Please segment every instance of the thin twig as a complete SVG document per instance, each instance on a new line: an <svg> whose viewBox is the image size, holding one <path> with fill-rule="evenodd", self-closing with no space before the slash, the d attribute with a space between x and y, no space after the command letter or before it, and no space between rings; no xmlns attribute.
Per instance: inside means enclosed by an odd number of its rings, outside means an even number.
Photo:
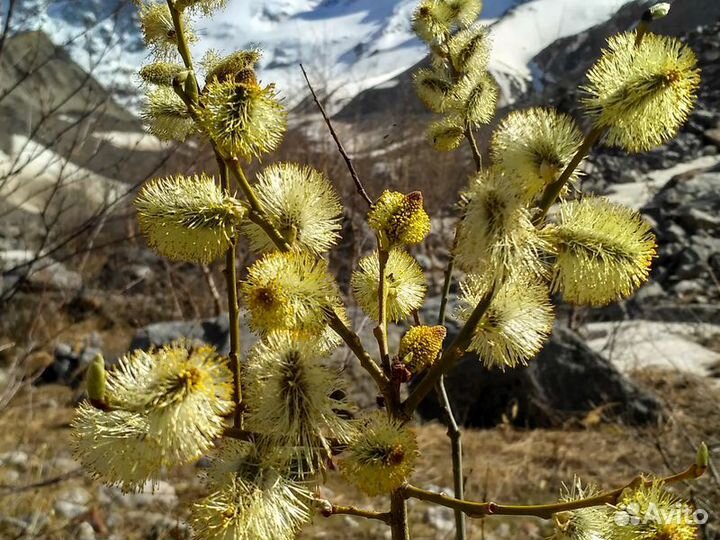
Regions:
<svg viewBox="0 0 720 540"><path fill-rule="evenodd" d="M482 157L479 150L473 133L471 128L467 127L465 131L465 136L471 149L472 154L476 169L478 173L482 168Z"/></svg>
<svg viewBox="0 0 720 540"><path fill-rule="evenodd" d="M345 162L356 187L358 194L364 199L368 206L372 206L373 202L364 188L351 159L345 150L324 108L320 102L310 82L307 74L302 64L299 64L314 101L320 111L332 137L335 142L339 152L343 158Z"/></svg>
<svg viewBox="0 0 720 540"><path fill-rule="evenodd" d="M45 487L57 484L74 477L82 476L84 472L82 468L76 468L66 473L47 479L35 483L18 486L6 485L0 485L0 497L17 494L23 492Z"/></svg>
<svg viewBox="0 0 720 540"><path fill-rule="evenodd" d="M450 402L444 382L444 376L441 376L436 389L437 394L444 412L444 415L447 428L447 435L451 443L451 450L454 494L455 498L460 500L464 499L463 453L462 446L462 434L460 429L454 416ZM466 540L466 518L464 512L459 509L454 509L456 528L456 540Z"/></svg>
<svg viewBox="0 0 720 540"><path fill-rule="evenodd" d="M383 368L387 374L390 370L390 362L387 338L387 298L386 269L389 256L389 252L381 247L379 248L378 255L379 268L378 291L378 325L374 330L374 334L377 340Z"/></svg>

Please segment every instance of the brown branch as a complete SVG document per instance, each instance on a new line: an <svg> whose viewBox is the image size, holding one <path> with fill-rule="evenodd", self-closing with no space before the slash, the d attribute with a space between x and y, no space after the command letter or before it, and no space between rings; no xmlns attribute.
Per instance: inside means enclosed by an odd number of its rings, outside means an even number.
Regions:
<svg viewBox="0 0 720 540"><path fill-rule="evenodd" d="M380 367L364 348L357 334L348 328L332 307L325 310L329 326L341 337L346 344L359 360L362 366L371 376L375 381L380 391L384 394L388 393L390 381Z"/></svg>
<svg viewBox="0 0 720 540"><path fill-rule="evenodd" d="M310 82L307 74L302 64L299 64L314 101L322 115L324 120L339 151L345 162L356 187L358 193L370 207L374 204L369 196L363 186L351 159L345 150L324 108L320 102Z"/></svg>
<svg viewBox="0 0 720 540"><path fill-rule="evenodd" d="M461 511L472 518L479 518L496 515L533 516L545 519L551 519L553 515L559 512L617 503L624 490L635 488L641 485L651 485L653 480L639 476L624 486L592 497L566 502L542 505L504 505L492 502L476 502L461 500L438 493L425 490L409 485L403 487L403 493L406 498L414 498ZM661 479L664 483L669 484L691 479L696 479L703 475L708 468L694 464L684 471Z"/></svg>
<svg viewBox="0 0 720 540"><path fill-rule="evenodd" d="M83 475L83 468L80 467L60 475L34 483L19 486L5 485L0 485L0 497L19 493L49 486L57 484L74 477L81 476Z"/></svg>
<svg viewBox="0 0 720 540"><path fill-rule="evenodd" d="M465 130L465 136L471 149L472 154L476 169L478 173L482 168L482 157L479 150L471 127L467 127Z"/></svg>

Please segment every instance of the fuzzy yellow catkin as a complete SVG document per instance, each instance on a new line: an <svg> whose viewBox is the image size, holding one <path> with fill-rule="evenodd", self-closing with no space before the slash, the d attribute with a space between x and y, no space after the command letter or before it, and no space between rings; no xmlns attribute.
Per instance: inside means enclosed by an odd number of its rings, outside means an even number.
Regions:
<svg viewBox="0 0 720 540"><path fill-rule="evenodd" d="M176 9L181 11L188 10L197 11L206 16L212 15L213 13L226 7L228 0L176 0L175 5Z"/></svg>
<svg viewBox="0 0 720 540"><path fill-rule="evenodd" d="M545 238L540 235L532 223L527 209L517 187L518 183L496 168L483 171L473 178L467 196L469 200L465 207L465 216L459 230L455 258L459 268L468 273L486 273L500 280L510 270L544 277L548 272L542 256L552 248Z"/></svg>
<svg viewBox="0 0 720 540"><path fill-rule="evenodd" d="M387 319L392 322L398 322L409 315L412 311L421 308L427 289L426 282L422 269L412 256L398 248L390 249L386 269L386 301ZM365 313L377 321L379 306L378 286L380 270L378 252L374 253L361 259L358 264L358 268L352 273L351 284L353 296Z"/></svg>
<svg viewBox="0 0 720 540"><path fill-rule="evenodd" d="M442 350L442 345L447 333L445 326L412 326L405 334L401 340L398 354L398 358L413 375L421 372L432 365Z"/></svg>
<svg viewBox="0 0 720 540"><path fill-rule="evenodd" d="M493 283L491 275L468 275L461 285L461 293L459 305L456 315L461 320L466 321L475 307L489 291L494 290L491 302L474 332L468 349L477 352L480 359L487 367L496 367L502 369L524 365L538 354L551 334L555 318L548 288L545 284L533 278L521 274L504 277L502 284Z"/></svg>
<svg viewBox="0 0 720 540"><path fill-rule="evenodd" d="M458 116L462 118L466 126L474 127L489 123L494 116L499 90L496 82L487 71L473 71L462 76L452 90L453 102L451 106Z"/></svg>
<svg viewBox="0 0 720 540"><path fill-rule="evenodd" d="M203 174L199 176L186 177L182 176L154 179L144 185L134 202L138 215L140 226L151 247L169 259L207 264L224 254L232 244L235 233L247 211L243 204L225 193L212 178Z"/></svg>
<svg viewBox="0 0 720 540"><path fill-rule="evenodd" d="M255 49L237 51L224 57L214 54L210 54L206 55L202 63L204 69L206 73L206 79L208 83L213 81L224 82L232 79L236 82L244 82L237 79L238 75L245 78L254 79L254 70L262 55L260 50Z"/></svg>
<svg viewBox="0 0 720 540"><path fill-rule="evenodd" d="M306 485L299 481L284 459L266 445L261 446L252 442L225 440L222 445L220 454L213 463L209 477L210 494L192 506L190 522L197 537L206 540L254 540L258 539L291 540L295 539L300 528L310 521L312 494Z"/></svg>
<svg viewBox="0 0 720 540"><path fill-rule="evenodd" d="M266 255L254 263L248 270L248 277L241 287L241 296L250 313L250 325L258 333L267 333L276 330L291 330L301 332L323 332L327 326L323 310L339 305L338 290L334 279L328 271L326 262L304 252L293 251L288 253L276 252Z"/></svg>
<svg viewBox="0 0 720 540"><path fill-rule="evenodd" d="M438 113L445 112L450 104L451 98L452 82L448 74L438 69L421 68L413 74L413 82L418 96L423 103L430 111Z"/></svg>
<svg viewBox="0 0 720 540"><path fill-rule="evenodd" d="M331 183L324 174L310 167L289 163L278 163L269 166L257 175L257 181L254 186L267 218L288 241L292 247L318 255L325 253L333 247L340 238L342 207L339 197ZM257 252L266 252L277 248L262 228L251 222L247 222L243 229L250 240L252 249Z"/></svg>
<svg viewBox="0 0 720 540"><path fill-rule="evenodd" d="M167 463L166 454L159 440L150 435L147 418L138 413L124 410L100 410L87 403L81 403L75 411L74 417L71 423L74 454L84 468L92 477L112 486L118 486L125 492L134 492L142 490L148 483L152 486L156 484L162 469Z"/></svg>
<svg viewBox="0 0 720 540"><path fill-rule="evenodd" d="M263 87L252 80L237 82L233 80L209 82L201 98L201 107L198 112L201 125L223 154L232 158L241 158L247 161L258 158L276 149L280 145L287 127L287 114L278 97L273 85Z"/></svg>
<svg viewBox="0 0 720 540"><path fill-rule="evenodd" d="M187 107L180 97L170 87L160 86L151 90L147 93L145 101L141 109L140 116L147 130L161 140L166 141L184 141L198 130L188 112Z"/></svg>
<svg viewBox="0 0 720 540"><path fill-rule="evenodd" d="M412 19L412 26L414 31L420 38L429 43L445 41L449 34L452 22L452 12L448 7L444 0L423 0L414 11Z"/></svg>
<svg viewBox="0 0 720 540"><path fill-rule="evenodd" d="M456 24L461 28L470 26L472 24L476 21L482 10L482 0L444 0L444 2L447 7L452 22Z"/></svg>
<svg viewBox="0 0 720 540"><path fill-rule="evenodd" d="M158 59L167 59L177 56L177 35L170 10L166 2L149 2L140 4L138 16L145 43L153 52ZM185 20L184 22L185 38L186 42L191 43L198 39Z"/></svg>
<svg viewBox="0 0 720 540"><path fill-rule="evenodd" d="M345 388L337 371L327 366L327 355L318 339L305 338L293 332L281 331L271 333L255 345L249 356L246 369L247 390L244 395L248 412L246 424L248 429L266 436L280 446L293 448L304 468L312 472L325 467L325 458L329 455L330 439L344 443L348 441L352 430L350 423L344 418L349 412L349 405L339 396L344 395Z"/></svg>
<svg viewBox="0 0 720 540"><path fill-rule="evenodd" d="M368 224L379 236L384 248L401 245L414 245L422 242L430 231L431 224L430 219L423 206L423 197L421 192L417 191L406 194L386 190L375 203L368 214Z"/></svg>
<svg viewBox="0 0 720 540"><path fill-rule="evenodd" d="M611 535L612 540L693 540L697 538L698 528L694 518L694 511L686 501L668 491L661 480L656 480L649 483L642 483L638 488L626 490L614 508Z"/></svg>
<svg viewBox="0 0 720 540"><path fill-rule="evenodd" d="M631 152L639 152L651 149L670 139L687 119L697 99L697 90L700 83L700 74L695 53L676 38L656 35L649 33L645 35L640 45L636 45L636 32L626 32L611 37L608 41L608 46L594 66L588 71L588 83L583 89L587 94L583 101L586 112L592 117L597 128L608 130L606 140L609 145L621 147Z"/></svg>
<svg viewBox="0 0 720 540"><path fill-rule="evenodd" d="M521 183L523 196L530 202L541 193L546 187L556 180L576 153L582 142L582 133L573 120L568 116L552 109L540 108L532 108L512 112L505 117L493 133L490 151L494 163L503 170L517 176ZM576 167L567 181L572 184L577 180L581 170Z"/></svg>
<svg viewBox="0 0 720 540"><path fill-rule="evenodd" d="M605 505L591 507L557 513L553 517L554 533L550 540L596 540L611 537L613 516L610 507ZM599 491L595 486L583 486L579 479L575 479L571 487L564 486L563 492L560 498L560 502L566 503L598 495Z"/></svg>
<svg viewBox="0 0 720 540"><path fill-rule="evenodd" d="M180 64L169 62L152 62L142 67L139 72L140 77L144 83L160 86L172 87L174 78L186 68Z"/></svg>
<svg viewBox="0 0 720 540"><path fill-rule="evenodd" d="M399 422L389 419L384 412L373 414L359 422L357 434L341 457L339 463L340 471L347 480L368 495L372 496L387 494L401 486L413 472L418 456L417 442L414 432Z"/></svg>
<svg viewBox="0 0 720 540"><path fill-rule="evenodd" d="M481 72L487 70L490 52L490 42L488 30L485 27L464 29L458 32L451 37L447 44L451 62L454 69L460 73Z"/></svg>
<svg viewBox="0 0 720 540"><path fill-rule="evenodd" d="M456 113L452 113L441 120L433 122L428 126L427 135L429 141L437 151L449 152L459 147L465 136L465 132L464 119Z"/></svg>
<svg viewBox="0 0 720 540"><path fill-rule="evenodd" d="M213 348L208 346L196 346L182 341L167 345L159 350L150 352L137 351L122 358L107 382L108 392L112 397L111 406L143 415L146 421L148 435L161 445L165 464L186 463L198 458L212 446L215 439L220 436L225 426L224 417L232 411L232 376L225 359L219 356Z"/></svg>
<svg viewBox="0 0 720 540"><path fill-rule="evenodd" d="M648 279L651 263L656 254L656 243L649 224L635 211L601 197L587 197L579 201L565 202L560 205L556 225L548 227L549 237L555 245L556 255L552 285L554 291L561 292L567 302L583 305L601 306L628 297L644 282Z"/></svg>

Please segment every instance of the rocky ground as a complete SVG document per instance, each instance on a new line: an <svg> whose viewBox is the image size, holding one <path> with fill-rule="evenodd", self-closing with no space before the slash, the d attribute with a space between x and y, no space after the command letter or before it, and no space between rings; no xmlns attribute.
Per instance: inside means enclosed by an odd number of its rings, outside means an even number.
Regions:
<svg viewBox="0 0 720 540"><path fill-rule="evenodd" d="M709 441L712 451L720 450L717 402L720 391L701 377L660 371L639 373L633 378L639 385L663 397L671 414L661 426L637 428L603 421L598 411L556 429L522 430L505 423L489 430L466 430L464 438L469 497L507 502L549 502L555 499L563 483L571 482L574 475L608 488L623 485L641 471L664 474L686 468L694 459L695 445L701 440ZM125 540L190 539L190 532L185 522L190 504L205 492L200 476L206 460L178 471L169 471L154 493L125 495L85 477L71 453L68 424L72 415L73 395L66 387L50 386L21 392L0 418L0 537L51 540L74 538L82 540L104 539ZM412 481L432 489L449 491L452 484L447 440L442 426L432 423L415 426L423 456ZM390 538L383 525L347 517L317 518L300 538L346 538L354 540ZM548 524L534 518L470 520L470 538L507 539L520 537L539 540L549 534ZM719 539L720 476L715 466L703 479L676 488L710 513L710 524L703 529L703 539ZM410 510L414 538L426 540L452 538L452 514L444 509L413 503ZM332 473L320 495L339 504L357 504L380 509L385 502L361 496Z"/></svg>

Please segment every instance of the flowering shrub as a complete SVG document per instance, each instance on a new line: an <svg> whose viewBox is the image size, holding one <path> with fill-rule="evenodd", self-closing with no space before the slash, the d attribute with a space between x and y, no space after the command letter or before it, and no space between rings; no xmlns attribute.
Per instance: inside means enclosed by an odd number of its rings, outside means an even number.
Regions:
<svg viewBox="0 0 720 540"><path fill-rule="evenodd" d="M376 324L377 358L365 349L349 325L339 288L328 270L326 255L340 239L342 204L330 181L320 171L290 162L270 165L250 181L242 166L277 149L287 126L287 115L272 85L262 86L255 73L260 51L239 51L224 58L212 51L196 67L188 45L197 39L190 26L194 18L221 10L225 0L137 0L145 39L153 60L139 72L148 90L143 116L149 130L161 139L207 138L217 156L218 173L152 179L135 199L139 222L151 248L171 259L206 265L225 257L231 341L227 358L208 347L181 341L153 351L130 353L108 374L99 358L88 371L88 401L79 407L73 423L78 456L91 475L130 492L156 481L165 468L192 462L208 452L215 456L207 477L208 495L193 505L191 523L198 539L292 539L314 514L348 514L386 522L395 540L409 539L406 500L416 498L455 509L458 539L465 538L464 516L531 515L554 521L557 538L638 540L693 539L696 525L688 518L668 524L645 520L616 520L618 512L646 513L650 507L681 507L680 516L692 515L688 504L666 491L667 483L699 476L707 469L707 449L702 445L695 464L668 479L641 477L616 490L602 491L576 483L554 504L522 507L464 500L460 441L453 427L454 497L422 489L409 483L420 452L410 422L416 407L429 392L436 390L449 410L443 376L467 350L476 351L487 366L522 369L541 350L553 329L552 291L574 304L600 306L629 296L647 279L656 246L650 227L636 211L580 192L581 162L599 141L635 152L666 142L688 117L700 79L694 54L678 40L649 34L649 24L668 10L663 3L647 11L636 30L614 36L588 75L582 107L593 126L584 134L573 119L552 109L534 108L512 112L498 124L490 144L491 163L483 169L473 130L493 118L499 89L486 68L491 49L489 31L476 23L481 7L479 0L423 0L414 12L413 29L429 45L431 63L414 74L419 99L440 117L427 128L430 141L439 151L454 151L466 141L477 165L464 195L437 325L422 325L418 315L427 291L423 271L408 249L424 240L432 226L420 192L386 191L371 201L351 167L359 192L369 204L367 222L377 239L377 250L360 261L350 280L355 301ZM343 396L346 383L326 359L340 345L347 345L377 384L380 410L355 418ZM322 498L319 486L333 463L345 479L367 494L390 500L384 511L337 505ZM451 343L446 343L445 309L455 264L462 273L457 316L465 325ZM244 305L257 340L247 359L240 361L239 306ZM234 247L242 234L259 258L240 276ZM388 349L387 323L413 321L395 354ZM402 385L418 380L406 394Z"/></svg>

